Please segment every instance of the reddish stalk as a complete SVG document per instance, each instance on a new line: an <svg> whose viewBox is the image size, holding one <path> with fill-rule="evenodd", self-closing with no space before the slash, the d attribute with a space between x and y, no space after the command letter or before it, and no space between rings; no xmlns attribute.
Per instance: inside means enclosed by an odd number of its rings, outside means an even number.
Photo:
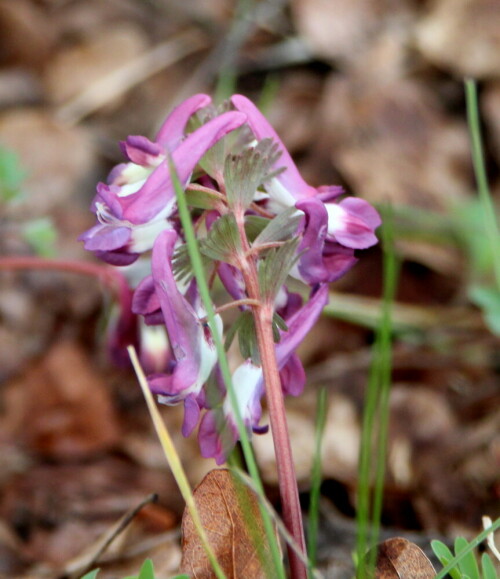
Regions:
<svg viewBox="0 0 500 579"><path fill-rule="evenodd" d="M260 302L260 307L252 307L253 313L269 411L271 429L275 451L283 519L286 527L295 540L302 553L306 554L304 532L295 469L289 435L281 383L275 352L275 347L272 326L274 305L262 301L259 288L257 268L255 261L251 256L250 246L244 228L244 216L242 212L235 211L244 256L241 260L241 270L245 282L248 298ZM292 579L307 579L307 569L294 549L287 545L288 556L290 565Z"/></svg>
<svg viewBox="0 0 500 579"><path fill-rule="evenodd" d="M118 297L128 292L128 285L124 276L117 271L105 266L88 262L66 260L50 259L34 256L12 256L0 258L0 271L31 270L60 271L93 277L98 279Z"/></svg>

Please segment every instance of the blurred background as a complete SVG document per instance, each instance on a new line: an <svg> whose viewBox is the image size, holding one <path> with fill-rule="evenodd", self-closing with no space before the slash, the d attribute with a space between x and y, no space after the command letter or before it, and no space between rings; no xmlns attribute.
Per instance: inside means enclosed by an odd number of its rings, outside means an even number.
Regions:
<svg viewBox="0 0 500 579"><path fill-rule="evenodd" d="M494 276L495 253L486 236L472 169L463 84L464 77L477 79L487 166L494 203L500 194L500 3L490 0L183 0L0 0L0 258L26 255L92 262L76 238L95 222L88 209L96 185L121 158L118 141L133 133L153 137L170 108L195 92L207 92L221 99L237 91L257 101L285 142L307 181L314 185L337 184L378 206L391 203L396 250L401 266L393 318L393 369L383 525L389 536L402 535L427 545L431 538L477 535L483 514L500 515L500 387L500 292ZM183 505L158 444L132 371L114 367L106 355L105 330L111 297L96 279L54 271L12 271L0 270L0 577L78 577L98 550L99 540L123 514L154 492L160 501L145 507L100 559L103 579L135 573L146 556L152 556L159 578L174 574L180 561L179 523ZM382 291L382 250L378 247L364 252L358 266L333 286L329 310L300 349L310 377L305 395L289 404L289 420L301 489L306 504L314 439L314 410L318 388L327 386L329 405L323 450L322 521L318 562L328 578L350 576L361 418ZM214 464L200 458L196 441L181 438L179 408L162 411L194 486ZM267 435L255 439L257 455L271 499L277 496L271 438Z"/></svg>

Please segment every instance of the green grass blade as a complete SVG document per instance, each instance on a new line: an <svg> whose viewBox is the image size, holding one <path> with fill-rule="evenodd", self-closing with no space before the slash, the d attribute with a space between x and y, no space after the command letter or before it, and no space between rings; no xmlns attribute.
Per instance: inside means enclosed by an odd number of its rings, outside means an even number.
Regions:
<svg viewBox="0 0 500 579"><path fill-rule="evenodd" d="M97 576L100 570L101 569L96 569L84 575L81 579L96 579Z"/></svg>
<svg viewBox="0 0 500 579"><path fill-rule="evenodd" d="M173 185L175 189L179 214L200 296L205 308L207 320L216 349L221 373L227 389L236 420L242 448L246 463L251 477L259 494L264 496L264 492L253 450L251 446L245 426L242 420L234 390L232 379L222 337L219 333L215 318L215 314L208 284L205 275L202 258L199 249L193 225L183 190L172 162L170 162L170 171ZM260 509L266 531L267 538L270 544L276 577L284 579L285 574L278 544L275 536L272 522L264 508Z"/></svg>
<svg viewBox="0 0 500 579"><path fill-rule="evenodd" d="M357 532L356 549L359 578L363 579L375 564L376 554L374 547L378 540L383 498L383 488L388 432L389 404L392 358L391 352L392 322L392 305L394 301L398 276L398 266L394 250L392 218L392 212L388 207L382 210L383 224L383 249L384 253L383 292L380 322L373 350L373 361L368 382L363 420L360 451L357 514ZM373 450L372 445L376 422L378 426L377 439L377 463L375 475L373 504L370 509L370 494ZM370 560L366 563L365 554L370 547Z"/></svg>
<svg viewBox="0 0 500 579"><path fill-rule="evenodd" d="M311 475L311 481L310 498L307 551L309 556L309 568L310 572L316 564L317 541L319 512L319 500L321 481L321 468L322 464L321 457L321 450L326 420L328 406L327 403L327 392L326 388L322 388L318 393L317 402L316 419L315 450Z"/></svg>
<svg viewBox="0 0 500 579"><path fill-rule="evenodd" d="M478 190L479 197L482 205L485 230L490 246L494 261L493 265L497 289L500 289L500 254L497 250L500 238L499 229L494 206L490 192L486 173L480 126L479 109L478 105L476 85L473 80L466 80L465 84L466 94L467 113L471 142L471 150L474 169Z"/></svg>
<svg viewBox="0 0 500 579"><path fill-rule="evenodd" d="M384 226L382 230L384 259L383 276L384 284L382 300L382 316L377 347L379 394L378 421L378 431L376 465L373 504L371 516L372 524L370 543L376 545L378 540L382 510L386 460L388 443L389 401L392 367L392 309L397 288L399 267L394 248L393 216L390 207L383 209ZM375 563L375 550L373 550L373 566Z"/></svg>

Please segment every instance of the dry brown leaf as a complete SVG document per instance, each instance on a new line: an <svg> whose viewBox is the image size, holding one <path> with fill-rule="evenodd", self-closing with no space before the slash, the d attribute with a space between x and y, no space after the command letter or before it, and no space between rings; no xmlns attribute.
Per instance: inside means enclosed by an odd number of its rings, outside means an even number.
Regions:
<svg viewBox="0 0 500 579"><path fill-rule="evenodd" d="M216 469L207 474L203 480L194 491L196 506L211 546L223 570L228 577L239 579L251 578L256 579L268 577L261 558L269 559L269 549L259 510L258 501L254 493L233 477L227 469ZM205 552L188 510L186 509L182 520L183 543L183 556L179 572L192 575L198 579L208 579L216 576ZM257 550L255 542L262 548L262 554Z"/></svg>
<svg viewBox="0 0 500 579"><path fill-rule="evenodd" d="M422 21L417 30L416 38L418 47L425 57L434 62L451 70L461 76L470 76L478 78L498 78L500 73L500 3L495 0L434 0L428 14Z"/></svg>
<svg viewBox="0 0 500 579"><path fill-rule="evenodd" d="M383 31L388 25L388 20L393 19L396 14L399 18L410 9L408 1L352 0L348 2L341 0L293 0L292 6L295 25L307 43L315 53L328 59L352 60L359 57Z"/></svg>
<svg viewBox="0 0 500 579"><path fill-rule="evenodd" d="M386 540L378 546L378 552L375 575L376 579L431 579L435 576L436 572L429 560L422 550L415 544L401 537L397 537Z"/></svg>
<svg viewBox="0 0 500 579"><path fill-rule="evenodd" d="M54 41L54 33L50 21L42 10L34 2L27 0L1 0L0 5L0 64L4 64L37 68L45 63L50 54Z"/></svg>
<svg viewBox="0 0 500 579"><path fill-rule="evenodd" d="M86 356L78 346L71 342L61 342L53 347L45 358L35 365L17 382L13 383L6 404L5 430L11 433L12 437L23 441L29 448L54 459L74 459L87 457L114 446L120 439L120 429L108 390L101 377L92 369Z"/></svg>
<svg viewBox="0 0 500 579"><path fill-rule="evenodd" d="M19 156L21 166L27 176L23 183L24 201L9 207L10 214L24 218L46 216L69 200L72 194L78 194L79 198L76 202L80 205L84 199L81 193L81 187L88 179L91 184L95 178L93 174L95 157L94 148L87 132L79 127L68 127L54 120L47 112L30 108L21 108L7 111L0 116L0 145L12 150Z"/></svg>
<svg viewBox="0 0 500 579"><path fill-rule="evenodd" d="M105 34L100 34L86 40L80 44L62 50L53 58L50 68L47 69L44 80L48 98L52 103L60 104L77 95L93 83L111 73L145 51L148 43L146 38L139 28L133 25L122 25L107 30Z"/></svg>

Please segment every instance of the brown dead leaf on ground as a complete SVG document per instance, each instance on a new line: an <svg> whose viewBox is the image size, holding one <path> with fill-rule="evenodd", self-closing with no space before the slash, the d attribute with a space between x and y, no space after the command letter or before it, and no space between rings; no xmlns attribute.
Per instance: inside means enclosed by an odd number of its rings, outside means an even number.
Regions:
<svg viewBox="0 0 500 579"><path fill-rule="evenodd" d="M80 127L68 127L56 121L50 113L39 109L25 108L3 112L0 116L0 145L16 152L27 176L22 185L26 196L24 201L8 207L9 216L25 218L46 216L62 205L74 203L74 197L79 196L78 207L82 205L81 191L91 179L96 178L95 165L95 152L87 131Z"/></svg>
<svg viewBox="0 0 500 579"><path fill-rule="evenodd" d="M251 577L256 579L269 577L266 571L270 562L270 552L256 497L252 492L240 482L226 469L217 469L211 471L196 488L194 494L197 509L209 542L216 557L227 576L240 579ZM183 542L183 556L180 568L181 573L192 574L200 579L208 579L216 576L200 540L189 511L186 509L182 522Z"/></svg>
<svg viewBox="0 0 500 579"><path fill-rule="evenodd" d="M399 23L408 25L407 19L412 13L412 3L407 0L394 0L390 1L382 0L353 0L346 2L339 0L291 0L295 25L305 41L317 55L326 59L338 60L345 66L351 62L364 57L375 39Z"/></svg>
<svg viewBox="0 0 500 579"><path fill-rule="evenodd" d="M482 79L489 78L498 78L500 73L500 4L495 0L433 0L418 26L416 37L418 48L428 60L459 75Z"/></svg>
<svg viewBox="0 0 500 579"><path fill-rule="evenodd" d="M404 538L396 537L397 538L388 539L378 546L378 552L376 564L375 575L375 579L431 579L435 576L436 572L429 560L422 550L418 546Z"/></svg>
<svg viewBox="0 0 500 579"><path fill-rule="evenodd" d="M132 25L123 25L114 27L105 34L98 34L66 49L61 49L53 59L50 67L46 71L44 79L47 97L50 103L60 104L79 94L90 85L112 73L129 61L135 58L146 50L148 43L147 38L140 28Z"/></svg>
<svg viewBox="0 0 500 579"><path fill-rule="evenodd" d="M120 438L120 430L115 410L112 405L109 391L97 372L93 370L87 357L76 344L69 342L62 342L55 345L39 363L28 370L27 374L10 385L7 399L6 418L3 428L9 437L22 443L34 451L48 458L62 460L78 460L112 448L117 444Z"/></svg>

